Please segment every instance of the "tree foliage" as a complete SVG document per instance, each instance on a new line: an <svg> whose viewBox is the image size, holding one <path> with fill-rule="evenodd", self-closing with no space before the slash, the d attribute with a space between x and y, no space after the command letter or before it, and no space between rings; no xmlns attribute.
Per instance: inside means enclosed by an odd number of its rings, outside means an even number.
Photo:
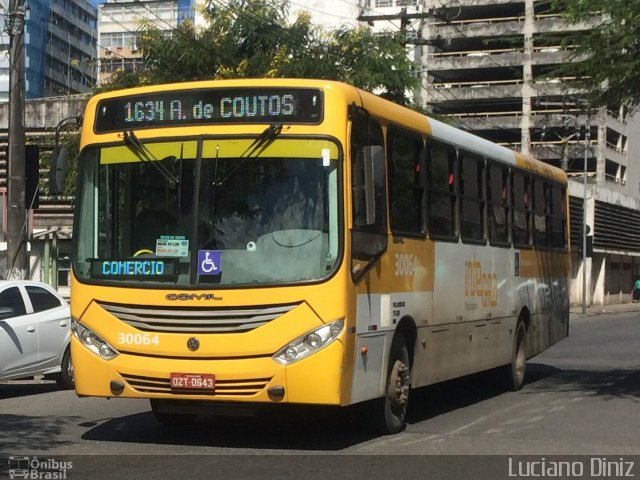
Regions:
<svg viewBox="0 0 640 480"><path fill-rule="evenodd" d="M572 61L560 67L560 74L578 77L578 86L584 89L591 104L595 106L605 105L614 106L624 103L636 106L640 104L640 57L638 53L640 46L640 3L636 0L609 0L605 2L601 0L554 0L554 7L563 12L566 20L573 24L596 20L597 24L593 29L571 32L565 35L563 42L565 46L572 49Z"/></svg>
<svg viewBox="0 0 640 480"><path fill-rule="evenodd" d="M420 85L412 71L412 64L406 53L402 38L397 33L374 34L368 27L348 28L327 31L313 25L308 14L299 14L295 21L289 22L288 2L280 0L230 0L224 3L217 0L208 0L203 13L207 27L196 27L192 22L184 22L169 35L148 23L141 24L140 33L144 64L144 70L137 72L118 71L103 89L181 81L249 77L302 77L341 80L384 95L398 101L403 101L405 92Z"/></svg>

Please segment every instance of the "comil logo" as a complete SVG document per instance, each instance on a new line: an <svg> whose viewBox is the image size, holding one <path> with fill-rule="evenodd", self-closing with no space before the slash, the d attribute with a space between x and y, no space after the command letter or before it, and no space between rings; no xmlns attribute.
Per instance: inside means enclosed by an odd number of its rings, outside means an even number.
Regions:
<svg viewBox="0 0 640 480"><path fill-rule="evenodd" d="M72 461L62 461L51 458L41 459L37 457L17 456L10 456L8 461L9 467L9 476L10 480L17 479L50 480L64 480L68 478L66 473L73 468Z"/></svg>
<svg viewBox="0 0 640 480"><path fill-rule="evenodd" d="M222 300L222 297L218 297L213 293L191 293L193 294L185 293L170 293L165 296L165 298L170 301L180 301L203 300Z"/></svg>

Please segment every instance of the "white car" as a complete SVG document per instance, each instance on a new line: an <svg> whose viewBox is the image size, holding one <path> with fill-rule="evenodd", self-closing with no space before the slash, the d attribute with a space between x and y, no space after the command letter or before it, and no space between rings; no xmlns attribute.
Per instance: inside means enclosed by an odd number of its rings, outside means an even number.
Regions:
<svg viewBox="0 0 640 480"><path fill-rule="evenodd" d="M39 375L55 379L59 386L66 388L74 388L73 369L70 357L70 311L68 303L49 285L32 281L9 280L0 282L0 381L29 378Z"/></svg>

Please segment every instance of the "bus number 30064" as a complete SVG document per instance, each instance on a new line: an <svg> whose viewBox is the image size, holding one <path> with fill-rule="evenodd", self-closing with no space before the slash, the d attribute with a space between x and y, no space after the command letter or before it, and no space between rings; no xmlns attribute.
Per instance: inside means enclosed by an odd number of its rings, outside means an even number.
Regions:
<svg viewBox="0 0 640 480"><path fill-rule="evenodd" d="M416 259L415 255L409 254L395 254L395 276L411 276L415 274Z"/></svg>
<svg viewBox="0 0 640 480"><path fill-rule="evenodd" d="M153 335L148 333L128 333L118 332L118 344L123 345L154 345L158 346L160 342L157 334Z"/></svg>

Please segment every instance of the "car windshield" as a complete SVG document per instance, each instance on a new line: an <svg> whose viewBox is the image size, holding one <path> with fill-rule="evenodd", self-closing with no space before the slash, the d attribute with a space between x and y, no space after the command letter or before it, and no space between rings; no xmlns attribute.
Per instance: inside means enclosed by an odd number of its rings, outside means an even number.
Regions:
<svg viewBox="0 0 640 480"><path fill-rule="evenodd" d="M129 282L133 285L166 286L269 284L318 280L330 274L337 265L341 235L339 229L339 147L331 140L276 137L278 132L270 138L198 139L167 142L143 142L125 131L126 145L87 149L80 157L78 179L80 185L74 232L74 269L80 280L99 280L109 282Z"/></svg>

